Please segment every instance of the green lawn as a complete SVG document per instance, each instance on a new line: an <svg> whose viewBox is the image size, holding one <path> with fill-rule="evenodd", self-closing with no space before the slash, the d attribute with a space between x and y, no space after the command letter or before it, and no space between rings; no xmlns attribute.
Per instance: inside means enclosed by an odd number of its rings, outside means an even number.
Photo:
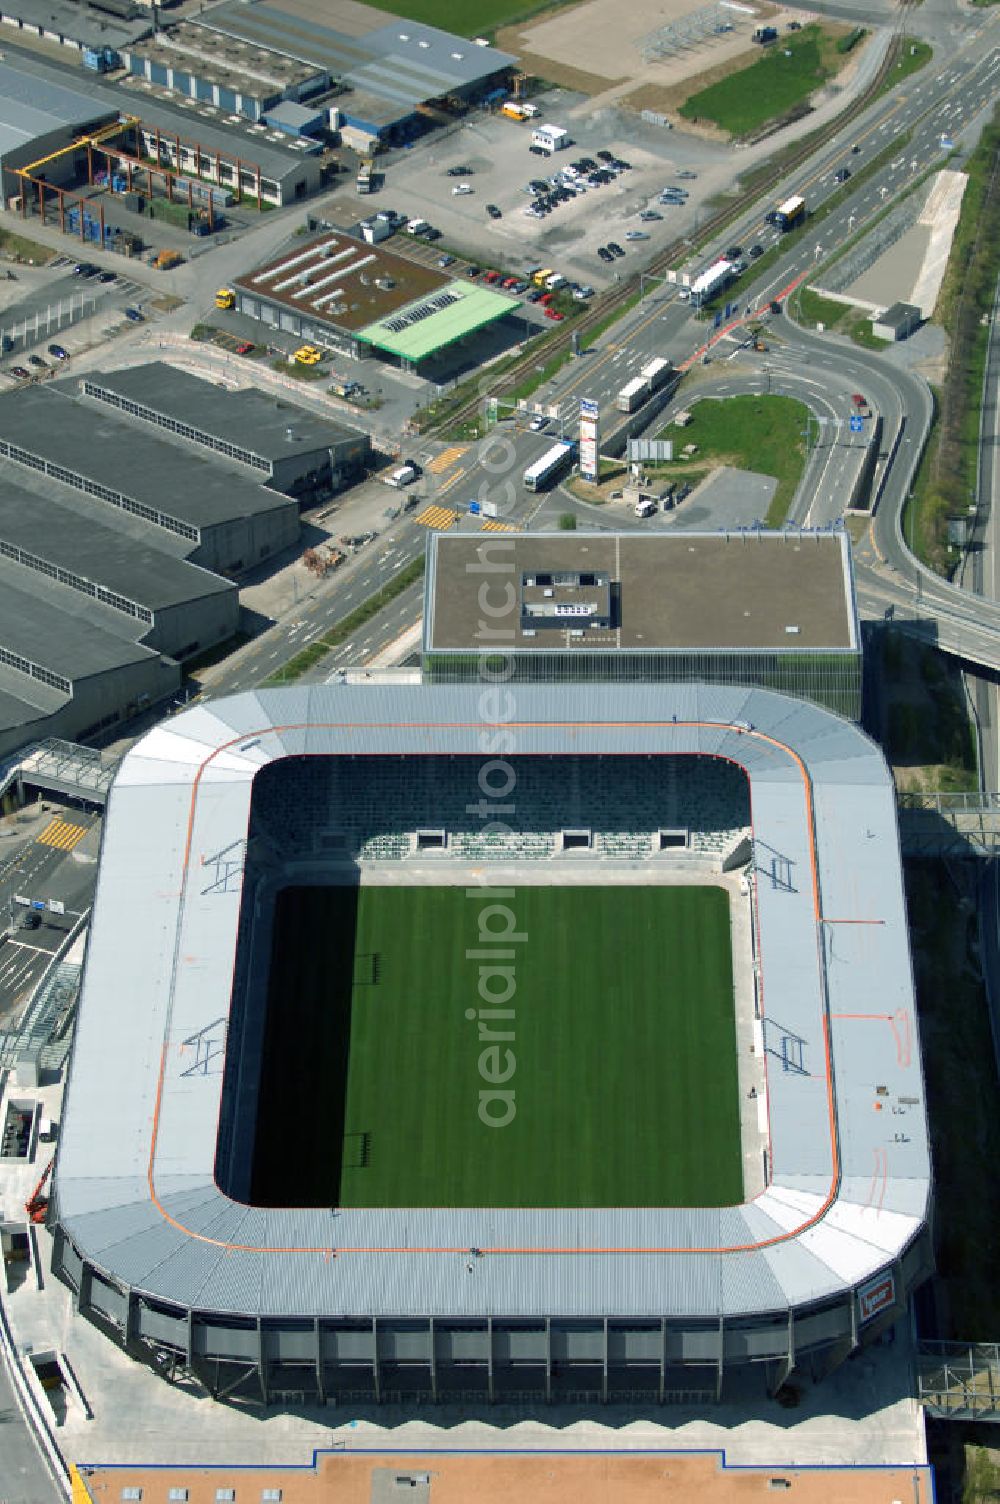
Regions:
<svg viewBox="0 0 1000 1504"><path fill-rule="evenodd" d="M688 443L698 444L698 451L690 462L676 461L663 465L663 473L669 478L686 478L687 464L703 469L706 460L775 477L779 482L764 522L773 529L782 526L805 464L806 431L811 416L803 403L785 396L761 394L702 400L692 405L692 423L682 428L670 423L656 437L673 440L675 456Z"/></svg>
<svg viewBox="0 0 1000 1504"><path fill-rule="evenodd" d="M512 1021L479 1021L480 960L469 959L487 903L457 887L289 888L279 895L257 1132L253 1200L259 1204L346 1206L632 1206L737 1204L743 1197L728 895L720 887L525 887L509 901L525 940L516 949ZM480 1092L514 1091L515 1117L503 1127L482 1122ZM492 1044L478 1035L486 1027L515 1037ZM497 1101L486 1106L494 1115L508 1109Z"/></svg>
<svg viewBox="0 0 1000 1504"><path fill-rule="evenodd" d="M720 80L688 98L680 109L681 115L693 121L709 120L734 136L747 135L771 120L785 115L824 83L846 59L837 53L835 41L818 25L812 24L795 33L782 33L777 41L769 45L754 64Z"/></svg>
<svg viewBox="0 0 1000 1504"><path fill-rule="evenodd" d="M393 8L393 14L469 37L493 33L499 27L525 19L564 1L560 0L488 0L485 4L470 0L401 0Z"/></svg>

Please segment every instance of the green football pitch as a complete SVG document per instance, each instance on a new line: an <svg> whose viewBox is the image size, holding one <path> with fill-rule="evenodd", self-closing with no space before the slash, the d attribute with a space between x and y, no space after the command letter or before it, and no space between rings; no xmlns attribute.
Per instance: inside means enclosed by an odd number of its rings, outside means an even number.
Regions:
<svg viewBox="0 0 1000 1504"><path fill-rule="evenodd" d="M252 1198L257 1205L372 1207L465 1206L527 1207L728 1205L743 1200L728 895L718 887L522 887L505 902L523 939L514 943L512 1019L481 1018L480 970L492 961L466 956L480 947L479 926L489 895L456 887L351 887L288 888L278 896L256 1130ZM496 993L512 984L499 974L487 983ZM503 927L512 921L494 913L485 926ZM506 1126L492 1126L480 1116L508 1118ZM485 1101L481 1092L514 1093Z"/></svg>

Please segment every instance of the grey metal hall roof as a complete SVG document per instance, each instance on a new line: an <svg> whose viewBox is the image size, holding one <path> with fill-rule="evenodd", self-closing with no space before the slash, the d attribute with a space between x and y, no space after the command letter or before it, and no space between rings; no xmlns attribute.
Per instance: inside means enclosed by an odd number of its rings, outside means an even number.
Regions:
<svg viewBox="0 0 1000 1504"><path fill-rule="evenodd" d="M11 467L0 475L0 547L13 547L40 561L109 590L153 611L237 589L231 581L154 546L149 538L141 540L116 525L117 510L91 502L91 510L99 515L86 515L30 484L35 474L30 471L22 485L20 467ZM135 621L129 625L129 635L142 635L148 627ZM31 575L22 576L26 588L30 588ZM69 491L57 482L58 491Z"/></svg>
<svg viewBox="0 0 1000 1504"><path fill-rule="evenodd" d="M300 406L249 387L234 391L160 361L154 361L110 372L90 372L80 383L96 384L127 399L142 404L177 421L199 429L269 461L331 448L344 441L355 441L366 437L360 430L315 415Z"/></svg>
<svg viewBox="0 0 1000 1504"><path fill-rule="evenodd" d="M114 117L118 112L116 107L60 84L39 79L6 62L0 62L0 159L50 133L70 127L80 128L92 122Z"/></svg>
<svg viewBox="0 0 1000 1504"><path fill-rule="evenodd" d="M107 409L86 404L54 389L26 387L8 394L0 409L0 440L46 462L56 479L61 479L55 466L138 500L191 527L204 528L294 505L282 496L251 480L243 469L219 457L169 441Z"/></svg>
<svg viewBox="0 0 1000 1504"><path fill-rule="evenodd" d="M515 714L504 726L518 755L696 754L730 759L748 775L753 819L755 920L765 1008L764 1027L797 1040L797 1069L784 1070L778 1039L769 1047L766 1100L773 1174L765 1190L744 1205L709 1209L262 1209L228 1200L213 1176L223 1073L192 1069L191 1039L225 1027L230 1005L243 878L238 859L227 881L214 880L216 854L239 852L247 835L253 777L265 764L291 755L482 754L482 686L329 686L249 693L198 707L150 732L124 759L111 793L55 1185L59 1219L81 1254L120 1284L197 1310L260 1315L647 1315L752 1316L870 1289L918 1235L928 1211L930 1163L892 780L880 753L858 728L813 705L764 691L715 685L514 685ZM471 1247L484 1251L469 1279L465 1261Z"/></svg>

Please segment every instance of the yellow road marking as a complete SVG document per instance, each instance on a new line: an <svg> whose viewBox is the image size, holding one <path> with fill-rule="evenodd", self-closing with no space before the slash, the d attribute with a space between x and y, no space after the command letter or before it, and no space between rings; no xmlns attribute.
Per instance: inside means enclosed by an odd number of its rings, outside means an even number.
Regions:
<svg viewBox="0 0 1000 1504"><path fill-rule="evenodd" d="M87 827L75 824L56 817L51 821L36 839L36 843L64 850L72 850L87 833Z"/></svg>
<svg viewBox="0 0 1000 1504"><path fill-rule="evenodd" d="M446 530L454 525L458 518L458 513L452 510L435 505L430 505L415 517L414 521L419 524L437 530Z"/></svg>

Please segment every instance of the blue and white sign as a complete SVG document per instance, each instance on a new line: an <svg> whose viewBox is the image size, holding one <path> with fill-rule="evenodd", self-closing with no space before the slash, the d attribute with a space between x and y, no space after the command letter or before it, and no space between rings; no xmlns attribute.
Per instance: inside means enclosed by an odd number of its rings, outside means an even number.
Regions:
<svg viewBox="0 0 1000 1504"><path fill-rule="evenodd" d="M599 404L595 401L591 399L580 399L580 417L595 420L599 417Z"/></svg>
<svg viewBox="0 0 1000 1504"><path fill-rule="evenodd" d="M863 429L863 420L860 415L851 415L849 422L850 431L853 433L861 432Z"/></svg>

